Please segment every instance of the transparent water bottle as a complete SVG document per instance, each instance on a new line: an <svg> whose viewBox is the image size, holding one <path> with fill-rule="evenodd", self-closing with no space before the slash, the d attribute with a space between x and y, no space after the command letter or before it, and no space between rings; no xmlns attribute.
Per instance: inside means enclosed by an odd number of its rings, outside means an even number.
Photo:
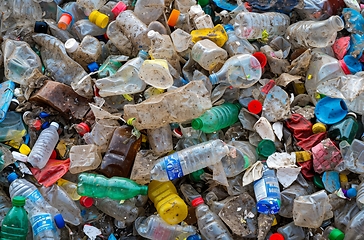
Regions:
<svg viewBox="0 0 364 240"><path fill-rule="evenodd" d="M238 54L251 54L255 52L256 51L255 49L250 43L247 39L244 39L240 38L235 34L233 25L228 24L223 26L228 36L228 40L225 43L223 47L228 53L230 57L231 57Z"/></svg>
<svg viewBox="0 0 364 240"><path fill-rule="evenodd" d="M364 226L364 211L362 210L355 215L348 224L345 232L345 236L344 240L359 240L364 239L364 230L363 232Z"/></svg>

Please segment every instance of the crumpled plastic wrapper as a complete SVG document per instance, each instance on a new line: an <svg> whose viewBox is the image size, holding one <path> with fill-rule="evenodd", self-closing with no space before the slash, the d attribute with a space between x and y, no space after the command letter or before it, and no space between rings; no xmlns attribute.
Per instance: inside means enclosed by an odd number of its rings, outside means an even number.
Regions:
<svg viewBox="0 0 364 240"><path fill-rule="evenodd" d="M263 163L259 161L248 168L244 174L243 179L243 186L249 185L251 183L262 178L263 172Z"/></svg>

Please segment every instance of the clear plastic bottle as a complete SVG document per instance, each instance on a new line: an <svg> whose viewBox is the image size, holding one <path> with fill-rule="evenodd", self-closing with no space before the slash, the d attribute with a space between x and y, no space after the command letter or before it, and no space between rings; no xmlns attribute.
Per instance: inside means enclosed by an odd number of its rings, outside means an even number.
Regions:
<svg viewBox="0 0 364 240"><path fill-rule="evenodd" d="M286 30L290 23L290 19L287 15L279 13L273 12L263 13L245 12L241 12L230 22L234 25L235 33L239 38L252 39L262 38L263 31L269 34L269 37L277 36L285 34Z"/></svg>
<svg viewBox="0 0 364 240"><path fill-rule="evenodd" d="M192 28L190 23L190 19L188 13L182 13L179 11L175 9L173 9L168 19L167 23L170 27L174 27L176 29L182 29L182 30L187 32L191 32Z"/></svg>
<svg viewBox="0 0 364 240"><path fill-rule="evenodd" d="M298 226L295 225L294 222L292 222L290 223L285 225L279 228L278 228L277 232L283 235L284 237L284 239L295 240L304 240L306 235L302 227Z"/></svg>
<svg viewBox="0 0 364 240"><path fill-rule="evenodd" d="M157 161L154 167L151 171L151 179L159 181L164 181L173 180L206 167L217 163L225 156L229 153L229 149L227 145L221 140L212 140L196 145L192 146L162 158Z"/></svg>
<svg viewBox="0 0 364 240"><path fill-rule="evenodd" d="M192 49L191 54L192 59L197 62L200 66L206 70L211 71L217 66L224 63L228 56L227 52L223 49L210 40L209 39L205 39L199 41L195 43Z"/></svg>
<svg viewBox="0 0 364 240"><path fill-rule="evenodd" d="M120 27L117 24L115 20L108 25L106 33L111 43L119 50L121 54L129 56L131 56L133 52L133 49L132 44L127 36L122 32Z"/></svg>
<svg viewBox="0 0 364 240"><path fill-rule="evenodd" d="M324 231L322 237L326 240L343 240L345 236L344 233L340 230L332 226L328 226Z"/></svg>
<svg viewBox="0 0 364 240"><path fill-rule="evenodd" d="M323 21L301 21L293 24L288 27L287 31L285 36L294 48L311 48L313 47L322 48L333 45L335 41L337 36L337 32L342 30L344 27L344 23L340 16L332 16L328 19Z"/></svg>
<svg viewBox="0 0 364 240"><path fill-rule="evenodd" d="M94 10L98 10L99 9L106 4L107 0L77 0L77 3L81 6L85 8L89 13Z"/></svg>
<svg viewBox="0 0 364 240"><path fill-rule="evenodd" d="M54 122L52 122L50 126L46 129L42 131L37 140L28 158L28 162L32 164L32 166L41 169L46 165L59 139L58 131L57 131L59 127L58 123Z"/></svg>
<svg viewBox="0 0 364 240"><path fill-rule="evenodd" d="M359 240L364 239L364 230L363 232L364 226L364 210L363 210L359 212L350 220L350 221L347 226L345 233L345 237L344 240Z"/></svg>
<svg viewBox="0 0 364 240"><path fill-rule="evenodd" d="M64 5L62 10L58 5L57 8L57 15L58 27L63 30L65 30L71 27L72 27L73 24L79 20L87 18L86 17L83 10L76 2L69 2Z"/></svg>
<svg viewBox="0 0 364 240"><path fill-rule="evenodd" d="M95 37L88 35L86 36L85 36L80 44L74 39L73 38L69 39L65 42L65 48L68 54L78 63L85 69L87 69L88 64L92 63L97 61L101 54L102 48L101 44L100 43Z"/></svg>
<svg viewBox="0 0 364 240"><path fill-rule="evenodd" d="M72 200L76 201L80 199L81 197L77 192L77 184L61 178L57 181L57 185L63 188L70 197Z"/></svg>
<svg viewBox="0 0 364 240"><path fill-rule="evenodd" d="M194 5L193 7L192 5L189 11L189 15L193 20L196 29L203 29L210 28L214 28L214 24L212 20L210 15L206 14L205 13L201 7L200 5Z"/></svg>
<svg viewBox="0 0 364 240"><path fill-rule="evenodd" d="M235 33L234 28L232 25L228 24L223 26L228 36L228 40L225 43L223 47L228 53L230 57L231 57L238 54L252 54L256 51L255 49L250 43L247 39L238 38L236 34Z"/></svg>
<svg viewBox="0 0 364 240"><path fill-rule="evenodd" d="M166 223L162 218L157 215L152 215L147 218L145 217L141 217L136 220L134 224L138 234L145 238L153 240L163 240L180 239L184 239L191 235L196 234L196 230L194 226L186 225L171 225Z"/></svg>
<svg viewBox="0 0 364 240"><path fill-rule="evenodd" d="M87 19L83 19L74 23L71 29L74 36L75 35L76 36L81 40L88 35L95 36L100 36L105 34L107 29L105 28L101 28L91 22Z"/></svg>

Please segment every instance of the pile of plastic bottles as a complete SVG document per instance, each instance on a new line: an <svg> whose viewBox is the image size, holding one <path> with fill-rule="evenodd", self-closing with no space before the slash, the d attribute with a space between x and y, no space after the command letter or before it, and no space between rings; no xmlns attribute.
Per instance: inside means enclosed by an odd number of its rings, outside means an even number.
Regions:
<svg viewBox="0 0 364 240"><path fill-rule="evenodd" d="M0 94L0 220L1 226L0 239L93 239L211 240L248 239L271 240L364 240L364 80L364 6L356 0L291 0L287 1L247 0L80 0L74 1L52 0L0 0Z"/></svg>

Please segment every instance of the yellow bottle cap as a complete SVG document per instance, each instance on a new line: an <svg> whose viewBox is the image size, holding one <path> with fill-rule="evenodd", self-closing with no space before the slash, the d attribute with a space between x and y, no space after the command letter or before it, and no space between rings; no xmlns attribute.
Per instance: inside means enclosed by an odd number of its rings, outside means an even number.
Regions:
<svg viewBox="0 0 364 240"><path fill-rule="evenodd" d="M341 183L347 183L348 181L347 175L343 174L339 174L339 178Z"/></svg>
<svg viewBox="0 0 364 240"><path fill-rule="evenodd" d="M21 144L20 149L19 147L19 152L25 155L29 155L31 151L31 149L25 144Z"/></svg>
<svg viewBox="0 0 364 240"><path fill-rule="evenodd" d="M89 16L89 21L93 23L101 28L105 28L108 25L109 21L109 17L106 15L96 10L94 12L93 10Z"/></svg>
<svg viewBox="0 0 364 240"><path fill-rule="evenodd" d="M169 26L174 27L177 23L180 13L181 12L175 9L173 9L169 17L167 22Z"/></svg>
<svg viewBox="0 0 364 240"><path fill-rule="evenodd" d="M326 132L326 126L322 123L315 123L312 127L312 131L314 134L324 132Z"/></svg>

